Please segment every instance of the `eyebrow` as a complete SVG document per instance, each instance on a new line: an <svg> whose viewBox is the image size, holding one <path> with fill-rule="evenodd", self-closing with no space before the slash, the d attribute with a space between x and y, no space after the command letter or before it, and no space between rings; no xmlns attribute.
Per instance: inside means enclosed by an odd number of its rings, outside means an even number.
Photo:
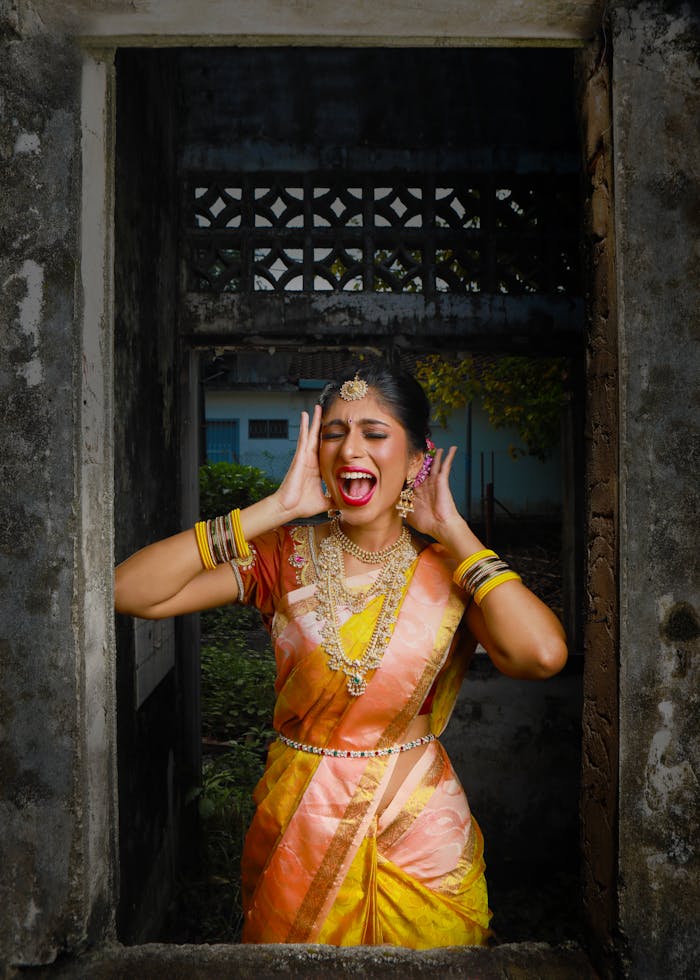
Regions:
<svg viewBox="0 0 700 980"><path fill-rule="evenodd" d="M362 425L379 425L387 427L390 427L390 423L378 419L368 418L362 419L353 419L352 421ZM336 425L340 425L344 426L347 424L345 419L337 419L329 420L328 422L322 423L322 429Z"/></svg>

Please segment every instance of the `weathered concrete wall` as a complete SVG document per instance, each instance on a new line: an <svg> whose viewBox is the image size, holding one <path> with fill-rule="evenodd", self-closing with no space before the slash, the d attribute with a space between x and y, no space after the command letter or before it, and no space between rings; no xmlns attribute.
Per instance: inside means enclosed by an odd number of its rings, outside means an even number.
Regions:
<svg viewBox="0 0 700 980"><path fill-rule="evenodd" d="M183 94L181 122L181 166L187 171L255 172L262 170L297 172L329 171L468 172L578 172L580 166L571 82L571 49L498 49L486 48L379 50L372 48L254 48L192 49L179 52Z"/></svg>
<svg viewBox="0 0 700 980"><path fill-rule="evenodd" d="M0 570L1 637L0 708L0 958L42 963L53 959L59 949L109 934L113 917L114 799L108 788L113 778L114 709L109 686L109 586L111 559L110 521L101 519L110 506L109 444L102 424L110 399L103 382L110 349L99 345L99 323L90 323L90 343L81 337L81 239L88 227L81 220L81 56L75 47L45 36L19 41L12 9L5 3L0 11L0 154L4 168L0 203L0 322L3 352L0 362L1 427ZM105 196L104 174L92 175L100 204L89 220L98 221ZM108 142L100 106L94 104L94 138ZM102 298L104 280L99 280L94 295ZM89 668L94 659L100 664L97 676Z"/></svg>
<svg viewBox="0 0 700 980"><path fill-rule="evenodd" d="M694 3L614 3L613 63L617 282L620 332L620 803L619 882L620 920L630 975L640 977L688 977L700 975L700 817L698 711L700 683L700 569L698 561L698 517L700 510L700 269L698 245L700 238L700 12Z"/></svg>

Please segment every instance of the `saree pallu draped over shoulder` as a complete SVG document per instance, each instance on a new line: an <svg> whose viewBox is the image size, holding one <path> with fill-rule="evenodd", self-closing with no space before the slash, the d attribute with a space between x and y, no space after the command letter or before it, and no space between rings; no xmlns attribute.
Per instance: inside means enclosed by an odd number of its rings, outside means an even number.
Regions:
<svg viewBox="0 0 700 980"><path fill-rule="evenodd" d="M246 839L243 857L244 942L265 943L389 944L415 948L486 943L490 916L484 876L483 841L460 784L439 741L409 751L417 759L384 810L379 807L400 755L359 758L315 755L277 741L269 749L266 770L255 791L256 813ZM349 695L344 672L331 670L322 646L313 583L294 588L277 599L272 627L278 668L275 729L301 744L343 750L379 749L398 745L437 679L430 719L431 731L439 736L448 720L471 653L454 641L464 609L463 594L452 585L451 572L440 549L432 545L420 554L409 571L397 621L380 667L367 675L367 690L360 698ZM383 600L376 596L360 614L338 611L343 647L352 658L363 655ZM370 576L358 576L347 585L367 585Z"/></svg>

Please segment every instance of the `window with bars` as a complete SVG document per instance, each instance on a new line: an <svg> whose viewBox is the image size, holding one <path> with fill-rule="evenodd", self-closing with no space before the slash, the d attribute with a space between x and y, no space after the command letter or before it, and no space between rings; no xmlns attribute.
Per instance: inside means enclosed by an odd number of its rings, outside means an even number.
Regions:
<svg viewBox="0 0 700 980"><path fill-rule="evenodd" d="M352 176L342 179L335 175L252 175L194 179L187 184L186 225L189 289L194 291L254 293L263 291L286 292L350 291L406 293L526 293L575 294L580 292L578 266L577 178L573 175L518 175L465 178L423 174L399 180L388 175Z"/></svg>
<svg viewBox="0 0 700 980"><path fill-rule="evenodd" d="M288 419L250 419L248 425L248 435L250 439L288 439Z"/></svg>
<svg viewBox="0 0 700 980"><path fill-rule="evenodd" d="M239 462L239 427L238 420L226 420L206 419L206 457L208 462Z"/></svg>

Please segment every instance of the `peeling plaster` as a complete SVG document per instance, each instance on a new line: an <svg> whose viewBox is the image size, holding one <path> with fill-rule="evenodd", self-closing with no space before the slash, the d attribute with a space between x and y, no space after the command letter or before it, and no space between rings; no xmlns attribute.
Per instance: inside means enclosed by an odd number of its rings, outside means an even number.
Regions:
<svg viewBox="0 0 700 980"><path fill-rule="evenodd" d="M39 153L41 146L39 134L22 131L16 138L14 146L14 153L18 155L33 153Z"/></svg>
<svg viewBox="0 0 700 980"><path fill-rule="evenodd" d="M676 764L669 764L669 748L675 755L678 741L674 731L674 704L668 700L658 705L662 720L662 727L656 731L652 738L647 761L646 772L645 802L650 813L660 809L668 810L671 801L670 797L689 784L697 784L698 780L688 760L684 759Z"/></svg>
<svg viewBox="0 0 700 980"><path fill-rule="evenodd" d="M26 259L16 274L6 281L22 278L26 281L26 293L19 303L19 315L18 320L20 328L30 341L32 349L32 356L27 362L18 366L18 371L25 379L28 385L33 387L43 382L44 376L43 364L36 352L39 342L39 330L44 298L44 268L31 259Z"/></svg>
<svg viewBox="0 0 700 980"><path fill-rule="evenodd" d="M33 898L30 899L24 922L25 929L30 930L34 927L37 919L43 910L34 902Z"/></svg>

